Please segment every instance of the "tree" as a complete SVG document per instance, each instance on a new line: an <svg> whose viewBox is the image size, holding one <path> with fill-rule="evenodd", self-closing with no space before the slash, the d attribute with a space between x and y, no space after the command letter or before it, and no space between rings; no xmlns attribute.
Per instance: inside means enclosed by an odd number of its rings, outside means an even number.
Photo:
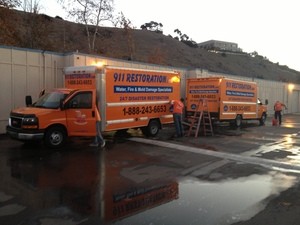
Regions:
<svg viewBox="0 0 300 225"><path fill-rule="evenodd" d="M185 44L191 47L197 48L198 46L196 42L191 39L190 39L188 35L182 33L179 29L175 29L174 32L175 33L179 36L175 37L174 38L174 39L179 40Z"/></svg>
<svg viewBox="0 0 300 225"><path fill-rule="evenodd" d="M163 33L162 27L164 26L162 24L157 22L151 21L151 22L143 24L140 28L143 30L148 30L153 31L159 33Z"/></svg>
<svg viewBox="0 0 300 225"><path fill-rule="evenodd" d="M133 29L133 26L130 20L124 16L123 12L119 12L117 16L113 18L112 22L114 26L114 27L125 28L125 29L129 28Z"/></svg>
<svg viewBox="0 0 300 225"><path fill-rule="evenodd" d="M19 6L20 6L21 2L20 4L20 0L0 0L0 7L9 8L15 8Z"/></svg>
<svg viewBox="0 0 300 225"><path fill-rule="evenodd" d="M174 32L175 33L179 35L180 37L182 34L182 33L179 29L175 29Z"/></svg>
<svg viewBox="0 0 300 225"><path fill-rule="evenodd" d="M174 32L175 33L179 36L175 39L182 41L188 41L189 39L189 37L185 34L182 33L179 29L175 29Z"/></svg>
<svg viewBox="0 0 300 225"><path fill-rule="evenodd" d="M131 21L124 16L123 12L120 12L117 18L114 19L114 26L116 27L120 27L124 29L124 33L126 37L127 41L127 45L130 57L130 60L133 60L133 55L135 51L135 45L133 37L133 31L134 27L132 25Z"/></svg>
<svg viewBox="0 0 300 225"><path fill-rule="evenodd" d="M40 6L39 0L33 0L35 1L29 0L31 1L27 0L24 0L23 5L22 7L25 12L28 12L38 14L40 10L41 7Z"/></svg>
<svg viewBox="0 0 300 225"><path fill-rule="evenodd" d="M253 57L255 57L259 55L257 51L254 51L249 54Z"/></svg>
<svg viewBox="0 0 300 225"><path fill-rule="evenodd" d="M74 18L76 22L84 24L88 42L89 53L93 53L95 50L95 43L96 39L99 34L100 30L100 24L105 21L111 21L113 17L112 15L113 11L113 0L58 0L62 5L65 10L66 10L70 17Z"/></svg>

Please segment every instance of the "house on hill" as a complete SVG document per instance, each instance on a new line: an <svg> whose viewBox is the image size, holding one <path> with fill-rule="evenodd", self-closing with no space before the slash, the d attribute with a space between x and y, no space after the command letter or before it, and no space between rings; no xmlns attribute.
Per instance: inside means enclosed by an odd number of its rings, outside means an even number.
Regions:
<svg viewBox="0 0 300 225"><path fill-rule="evenodd" d="M201 48L209 50L220 50L225 51L238 52L242 52L242 49L238 47L238 45L237 43L229 42L214 40L210 40L205 42L199 43L198 42L198 47Z"/></svg>

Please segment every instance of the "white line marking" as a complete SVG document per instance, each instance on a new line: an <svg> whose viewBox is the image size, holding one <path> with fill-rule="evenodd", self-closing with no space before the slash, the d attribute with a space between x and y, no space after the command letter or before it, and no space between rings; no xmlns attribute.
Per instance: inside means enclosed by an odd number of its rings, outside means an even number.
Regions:
<svg viewBox="0 0 300 225"><path fill-rule="evenodd" d="M131 137L133 138L128 138L128 140L142 143L146 144L150 144L159 146L178 150L195 153L198 154L202 154L230 160L242 162L252 164L259 165L265 167L270 168L274 170L278 170L295 173L300 173L300 166L298 165L294 165L283 162L279 162L274 160L260 158L234 154L230 153L219 152L198 148L180 145L179 144L169 143L161 141L139 138Z"/></svg>

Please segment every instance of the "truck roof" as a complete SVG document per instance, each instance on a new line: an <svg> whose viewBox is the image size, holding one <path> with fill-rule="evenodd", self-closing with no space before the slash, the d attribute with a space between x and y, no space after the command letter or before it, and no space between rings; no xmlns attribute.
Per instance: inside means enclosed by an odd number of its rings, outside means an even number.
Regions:
<svg viewBox="0 0 300 225"><path fill-rule="evenodd" d="M55 91L60 92L67 94L68 94L72 91L74 91L74 89L66 88L57 88L53 89L54 93Z"/></svg>
<svg viewBox="0 0 300 225"><path fill-rule="evenodd" d="M64 70L64 74L67 75L74 74L78 74L95 73L100 72L105 69L117 69L122 70L141 71L155 72L166 73L172 73L176 74L180 72L179 71L169 70L159 70L149 69L133 68L117 66L113 66L107 65L101 66L92 65L88 66L79 66L65 67Z"/></svg>
<svg viewBox="0 0 300 225"><path fill-rule="evenodd" d="M91 65L93 66L82 66L66 67L64 69L64 74L79 74L90 73L94 73L98 71L99 70L100 72L102 68L100 67L95 66Z"/></svg>
<svg viewBox="0 0 300 225"><path fill-rule="evenodd" d="M256 84L256 82L247 80L239 80L234 78L230 78L222 76L211 76L209 77L205 77L189 78L186 80L190 81L188 80L193 81L212 81L221 80L234 81L244 83L251 83Z"/></svg>

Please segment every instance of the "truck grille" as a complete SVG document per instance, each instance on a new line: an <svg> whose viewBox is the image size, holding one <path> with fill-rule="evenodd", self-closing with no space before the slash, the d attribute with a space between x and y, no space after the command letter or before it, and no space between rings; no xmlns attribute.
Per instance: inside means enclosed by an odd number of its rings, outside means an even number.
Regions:
<svg viewBox="0 0 300 225"><path fill-rule="evenodd" d="M22 124L23 116L24 115L12 114L11 113L10 122L11 127L16 128L21 128Z"/></svg>

